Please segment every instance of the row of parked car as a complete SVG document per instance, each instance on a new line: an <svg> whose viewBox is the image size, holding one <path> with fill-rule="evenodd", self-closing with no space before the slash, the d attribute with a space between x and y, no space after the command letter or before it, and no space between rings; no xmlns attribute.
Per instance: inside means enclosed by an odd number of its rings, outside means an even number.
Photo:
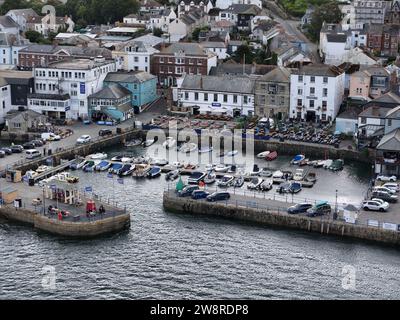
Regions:
<svg viewBox="0 0 400 320"><path fill-rule="evenodd" d="M180 189L177 193L179 197L191 197L191 198L196 200L201 199L205 199L208 201L213 202L218 201L222 201L230 199L230 193L228 192L215 192L211 194L209 192L202 190L200 190L199 186L194 186L190 185L185 187L181 190Z"/></svg>
<svg viewBox="0 0 400 320"><path fill-rule="evenodd" d="M315 204L307 203L300 203L292 206L288 208L287 212L290 214L305 214L310 217L313 217L327 215L331 214L331 206L326 201L322 201Z"/></svg>
<svg viewBox="0 0 400 320"><path fill-rule="evenodd" d="M25 150L33 150L37 147L43 146L46 142L42 139L36 139L25 143L21 145L13 145L8 147L4 147L0 148L0 158L4 158L5 156L10 155L14 153L21 153Z"/></svg>
<svg viewBox="0 0 400 320"><path fill-rule="evenodd" d="M397 194L400 190L399 184L395 182L387 182L380 186L375 186L372 190L371 199L363 202L362 208L367 211L371 210L372 211L377 211L384 212L388 210L390 206L389 202L390 203L394 203L398 201L398 196ZM391 181L390 179L385 181Z"/></svg>

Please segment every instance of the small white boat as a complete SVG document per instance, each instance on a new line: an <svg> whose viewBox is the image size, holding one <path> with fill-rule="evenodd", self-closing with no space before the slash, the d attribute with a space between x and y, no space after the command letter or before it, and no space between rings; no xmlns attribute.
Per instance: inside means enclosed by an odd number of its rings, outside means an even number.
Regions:
<svg viewBox="0 0 400 320"><path fill-rule="evenodd" d="M243 186L244 182L244 177L240 175L241 176L236 177L233 183L233 187L235 188L239 188Z"/></svg>
<svg viewBox="0 0 400 320"><path fill-rule="evenodd" d="M213 151L213 147L205 147L200 149L197 151L200 153L208 153Z"/></svg>
<svg viewBox="0 0 400 320"><path fill-rule="evenodd" d="M277 178L279 179L283 177L284 173L282 171L278 170L276 171L272 174L272 178Z"/></svg>
<svg viewBox="0 0 400 320"><path fill-rule="evenodd" d="M268 154L269 156L270 151L266 151L262 152L258 154L257 155L256 157L261 159L265 159Z"/></svg>
<svg viewBox="0 0 400 320"><path fill-rule="evenodd" d="M271 177L273 173L267 168L262 168L259 174L262 177Z"/></svg>
<svg viewBox="0 0 400 320"><path fill-rule="evenodd" d="M125 143L125 147L133 147L141 145L143 143L142 139L134 139Z"/></svg>
<svg viewBox="0 0 400 320"><path fill-rule="evenodd" d="M211 164L207 164L205 167L206 172L207 171L211 171L214 170L215 166L216 165Z"/></svg>
<svg viewBox="0 0 400 320"><path fill-rule="evenodd" d="M89 156L91 159L96 160L102 160L107 158L107 154L105 153L95 153L97 154L93 154Z"/></svg>
<svg viewBox="0 0 400 320"><path fill-rule="evenodd" d="M181 147L179 151L183 153L189 153L195 151L197 149L197 145L194 143L184 143Z"/></svg>
<svg viewBox="0 0 400 320"><path fill-rule="evenodd" d="M151 163L152 165L163 166L167 165L169 163L168 160L164 159L160 159L156 158L157 159L153 159L153 161Z"/></svg>
<svg viewBox="0 0 400 320"><path fill-rule="evenodd" d="M223 164L220 164L216 165L214 169L216 173L217 172L225 173L229 170L230 166L228 165Z"/></svg>
<svg viewBox="0 0 400 320"><path fill-rule="evenodd" d="M259 166L255 164L253 167L253 169L250 173L251 176L257 176L261 173L261 169L258 167Z"/></svg>
<svg viewBox="0 0 400 320"><path fill-rule="evenodd" d="M263 191L268 191L272 189L273 185L273 180L271 179L266 179L260 186L260 190Z"/></svg>
<svg viewBox="0 0 400 320"><path fill-rule="evenodd" d="M50 169L49 167L45 165L43 165L39 166L36 170L36 173L40 174Z"/></svg>
<svg viewBox="0 0 400 320"><path fill-rule="evenodd" d="M323 168L326 169L327 169L332 165L333 161L332 159L327 159L323 165Z"/></svg>
<svg viewBox="0 0 400 320"><path fill-rule="evenodd" d="M183 163L179 162L173 162L172 165L173 166L179 169L180 168L181 168L185 165Z"/></svg>
<svg viewBox="0 0 400 320"><path fill-rule="evenodd" d="M215 182L216 180L216 174L212 172L208 172L206 176L205 176L203 181L204 181L205 184L211 184Z"/></svg>
<svg viewBox="0 0 400 320"><path fill-rule="evenodd" d="M233 151L228 151L226 154L226 156L232 157L238 154L238 150L231 150Z"/></svg>
<svg viewBox="0 0 400 320"><path fill-rule="evenodd" d="M260 187L264 180L262 178L258 177L254 177L247 186L247 188L251 190L255 190L259 188Z"/></svg>
<svg viewBox="0 0 400 320"><path fill-rule="evenodd" d="M218 186L221 187L228 187L232 185L234 180L234 176L230 175L224 175L218 182Z"/></svg>
<svg viewBox="0 0 400 320"><path fill-rule="evenodd" d="M157 141L154 139L151 139L144 141L142 144L143 147L148 147L155 143Z"/></svg>
<svg viewBox="0 0 400 320"><path fill-rule="evenodd" d="M174 170L173 170L169 172L165 175L165 179L171 181L172 181L178 178L180 173L180 170L178 169Z"/></svg>
<svg viewBox="0 0 400 320"><path fill-rule="evenodd" d="M38 172L32 170L28 170L27 172L26 170L25 177L27 177L29 179L33 179L35 177L39 175L39 173L36 173Z"/></svg>
<svg viewBox="0 0 400 320"><path fill-rule="evenodd" d="M164 148L169 149L173 148L176 144L176 140L174 138L169 136L169 137L166 138L166 142L165 140L162 145L163 145Z"/></svg>
<svg viewBox="0 0 400 320"><path fill-rule="evenodd" d="M323 167L326 161L327 160L316 160L313 165L314 168L319 168Z"/></svg>
<svg viewBox="0 0 400 320"><path fill-rule="evenodd" d="M304 169L296 169L295 173L293 177L293 180L298 181L304 180L303 179L305 174Z"/></svg>

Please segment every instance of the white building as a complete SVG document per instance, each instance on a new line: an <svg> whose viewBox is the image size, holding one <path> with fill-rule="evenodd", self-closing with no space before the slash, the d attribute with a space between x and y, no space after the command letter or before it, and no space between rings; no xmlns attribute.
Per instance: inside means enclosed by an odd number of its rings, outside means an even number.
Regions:
<svg viewBox="0 0 400 320"><path fill-rule="evenodd" d="M30 44L27 40L13 34L0 33L0 65L16 66L19 64L18 57L18 53L21 49L25 48Z"/></svg>
<svg viewBox="0 0 400 320"><path fill-rule="evenodd" d="M346 50L351 49L346 39L348 39L346 34L326 34L325 46L321 49L320 54L324 59L324 64L336 65L341 63L346 53Z"/></svg>
<svg viewBox="0 0 400 320"><path fill-rule="evenodd" d="M178 106L192 108L194 114L202 113L203 114L224 114L232 116L247 115L254 115L254 81L246 77L188 75L188 74L177 80L177 87L173 89L173 98L176 102Z"/></svg>
<svg viewBox="0 0 400 320"><path fill-rule="evenodd" d="M118 59L121 66L123 70L130 71L141 71L150 72L150 67L151 57L154 53L158 53L159 51L151 46L147 45L140 41L131 40L127 42L118 44L116 46L116 50L112 51L113 58Z"/></svg>
<svg viewBox="0 0 400 320"><path fill-rule="evenodd" d="M252 4L257 6L262 9L262 1L260 0L216 0L215 4L215 8L216 7L220 9L226 9L232 5L235 4Z"/></svg>
<svg viewBox="0 0 400 320"><path fill-rule="evenodd" d="M217 58L222 60L228 58L229 56L229 54L227 52L227 46L224 42L212 41L204 41L199 44L209 52L213 53L219 57Z"/></svg>
<svg viewBox="0 0 400 320"><path fill-rule="evenodd" d="M17 9L9 10L6 14L6 16L10 17L18 26L19 30L25 32L27 29L27 24L29 20L33 17L39 18L39 16L32 8L29 8L25 9Z"/></svg>
<svg viewBox="0 0 400 320"><path fill-rule="evenodd" d="M1 124L5 123L5 117L8 111L10 111L12 107L11 104L11 87L4 78L0 78L0 124Z"/></svg>
<svg viewBox="0 0 400 320"><path fill-rule="evenodd" d="M116 64L114 60L107 60L103 58L97 58L93 59L72 59L51 63L46 67L38 67L33 69L33 73L35 78L35 93L28 98L28 108L57 118L76 119L80 118L84 119L88 117L88 96L99 91L103 86L103 82L108 72L116 71Z"/></svg>
<svg viewBox="0 0 400 320"><path fill-rule="evenodd" d="M343 99L344 91L345 73L340 69L334 66L324 65L308 65L293 71L290 77L290 118L296 118L308 121L325 121L332 122L335 118L338 112Z"/></svg>

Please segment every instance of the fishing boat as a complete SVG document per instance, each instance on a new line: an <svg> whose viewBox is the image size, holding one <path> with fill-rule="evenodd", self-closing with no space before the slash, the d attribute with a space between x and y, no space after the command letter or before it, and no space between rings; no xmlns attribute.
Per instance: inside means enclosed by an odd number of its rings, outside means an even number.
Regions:
<svg viewBox="0 0 400 320"><path fill-rule="evenodd" d="M94 169L97 171L104 171L110 168L111 164L112 164L111 162L106 160L102 160L99 164L96 165Z"/></svg>
<svg viewBox="0 0 400 320"><path fill-rule="evenodd" d="M209 171L206 176L205 175L203 182L204 180L204 183L208 185L211 184L215 183L216 179L216 174L211 171Z"/></svg>
<svg viewBox="0 0 400 320"><path fill-rule="evenodd" d="M107 154L105 153L96 153L91 155L90 154L89 158L95 160L100 160L105 159L107 158Z"/></svg>
<svg viewBox="0 0 400 320"><path fill-rule="evenodd" d="M125 143L125 147L133 147L141 145L143 142L143 140L141 139L134 139Z"/></svg>
<svg viewBox="0 0 400 320"><path fill-rule="evenodd" d="M213 147L211 146L212 147L207 147L201 148L197 151L200 153L209 153L213 151Z"/></svg>
<svg viewBox="0 0 400 320"><path fill-rule="evenodd" d="M165 179L171 181L172 181L178 178L180 173L180 170L178 169L174 170L173 170L169 172L165 175Z"/></svg>
<svg viewBox="0 0 400 320"><path fill-rule="evenodd" d="M152 167L149 171L148 170L147 177L151 179L152 178L154 178L160 176L161 172L161 168L157 166Z"/></svg>
<svg viewBox="0 0 400 320"><path fill-rule="evenodd" d="M297 182L294 182L290 183L290 184L288 192L291 193L296 193L300 192L302 188L301 183Z"/></svg>
<svg viewBox="0 0 400 320"><path fill-rule="evenodd" d="M316 173L312 172L308 172L304 179L305 181L310 182L315 182L317 180L316 177Z"/></svg>
<svg viewBox="0 0 400 320"><path fill-rule="evenodd" d="M299 165L301 161L303 161L305 158L305 156L301 154L298 154L300 155L296 155L291 161L291 164L295 165Z"/></svg>
<svg viewBox="0 0 400 320"><path fill-rule="evenodd" d="M167 137L165 141L164 141L162 145L163 145L164 148L169 149L173 148L176 144L177 142L174 138L169 136L170 137Z"/></svg>
<svg viewBox="0 0 400 320"><path fill-rule="evenodd" d="M305 174L304 169L296 169L295 173L293 177L293 180L298 181L304 180L303 179Z"/></svg>
<svg viewBox="0 0 400 320"><path fill-rule="evenodd" d="M274 172L273 171L272 178L274 178L279 179L283 177L283 175L284 175L282 171L278 170Z"/></svg>
<svg viewBox="0 0 400 320"><path fill-rule="evenodd" d="M145 141L142 143L143 148L144 147L148 147L154 144L156 141L155 139L149 139Z"/></svg>
<svg viewBox="0 0 400 320"><path fill-rule="evenodd" d="M109 169L109 171L108 169L109 173L112 173L117 174L118 171L122 168L123 164L121 163L113 163Z"/></svg>
<svg viewBox="0 0 400 320"><path fill-rule="evenodd" d="M256 157L260 159L265 159L270 153L270 151L263 151L265 152L258 153Z"/></svg>
<svg viewBox="0 0 400 320"><path fill-rule="evenodd" d="M233 187L235 188L239 188L243 186L244 182L245 181L243 176L239 175L241 176L236 177L233 183Z"/></svg>
<svg viewBox="0 0 400 320"><path fill-rule="evenodd" d="M214 171L217 172L221 173L225 173L229 170L230 166L228 165L223 164L219 164L215 166Z"/></svg>
<svg viewBox="0 0 400 320"><path fill-rule="evenodd" d="M83 171L85 172L89 172L93 171L96 164L94 160L89 160L82 168Z"/></svg>
<svg viewBox="0 0 400 320"><path fill-rule="evenodd" d="M206 173L199 171L196 171L192 172L188 179L188 183L191 184L197 184L205 178L206 174Z"/></svg>
<svg viewBox="0 0 400 320"><path fill-rule="evenodd" d="M39 166L36 170L35 169L36 173L40 174L50 169L51 168L45 165L43 165Z"/></svg>
<svg viewBox="0 0 400 320"><path fill-rule="evenodd" d="M185 153L189 153L195 151L197 149L197 145L194 143L184 143L179 150L180 152Z"/></svg>
<svg viewBox="0 0 400 320"><path fill-rule="evenodd" d="M234 176L230 175L224 175L218 182L218 187L227 187L231 186L234 180Z"/></svg>
<svg viewBox="0 0 400 320"><path fill-rule="evenodd" d="M226 154L226 156L231 157L233 157L238 154L238 150L230 150L232 151L228 151Z"/></svg>
<svg viewBox="0 0 400 320"><path fill-rule="evenodd" d="M258 189L263 182L264 180L262 178L258 177L254 177L247 186L247 188L251 190L255 190Z"/></svg>
<svg viewBox="0 0 400 320"><path fill-rule="evenodd" d="M118 171L118 173L117 171L118 176L123 177L121 176L126 176L132 173L135 167L133 167L133 169L132 170L132 166L135 166L135 165L128 164L124 164Z"/></svg>
<svg viewBox="0 0 400 320"><path fill-rule="evenodd" d="M333 161L332 159L327 159L324 164L323 167L325 169L327 169L332 165Z"/></svg>
<svg viewBox="0 0 400 320"><path fill-rule="evenodd" d="M342 170L344 165L344 161L341 159L336 159L338 160L334 160L331 165L330 165L328 169L332 170L333 171L337 171Z"/></svg>
<svg viewBox="0 0 400 320"><path fill-rule="evenodd" d="M269 153L265 158L265 160L270 161L271 161L275 160L278 156L278 155L277 151L273 151Z"/></svg>
<svg viewBox="0 0 400 320"><path fill-rule="evenodd" d="M136 164L136 166L135 170L132 175L133 177L137 178L141 178L146 177L148 173L151 169L151 166L148 164Z"/></svg>
<svg viewBox="0 0 400 320"><path fill-rule="evenodd" d="M273 173L267 168L262 168L259 174L262 177L271 177Z"/></svg>
<svg viewBox="0 0 400 320"><path fill-rule="evenodd" d="M273 187L273 180L271 179L267 179L265 180L264 180L262 184L260 186L260 190L263 191L268 191L272 189Z"/></svg>

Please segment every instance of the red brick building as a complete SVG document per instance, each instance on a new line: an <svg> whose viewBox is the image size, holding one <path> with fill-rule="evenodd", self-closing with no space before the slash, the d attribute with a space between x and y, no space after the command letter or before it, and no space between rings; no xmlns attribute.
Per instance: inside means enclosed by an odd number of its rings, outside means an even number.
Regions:
<svg viewBox="0 0 400 320"><path fill-rule="evenodd" d="M212 67L217 65L217 56L212 53L207 52L202 46L196 43L181 43L174 43L167 47L162 49L159 53L154 54L151 61L151 73L157 76L159 83L167 86L176 85L176 79L180 77L184 74L194 74L207 75Z"/></svg>
<svg viewBox="0 0 400 320"><path fill-rule="evenodd" d="M391 24L387 25L370 25L367 32L367 47L371 50L386 56L397 56L399 51L400 37L400 25Z"/></svg>

